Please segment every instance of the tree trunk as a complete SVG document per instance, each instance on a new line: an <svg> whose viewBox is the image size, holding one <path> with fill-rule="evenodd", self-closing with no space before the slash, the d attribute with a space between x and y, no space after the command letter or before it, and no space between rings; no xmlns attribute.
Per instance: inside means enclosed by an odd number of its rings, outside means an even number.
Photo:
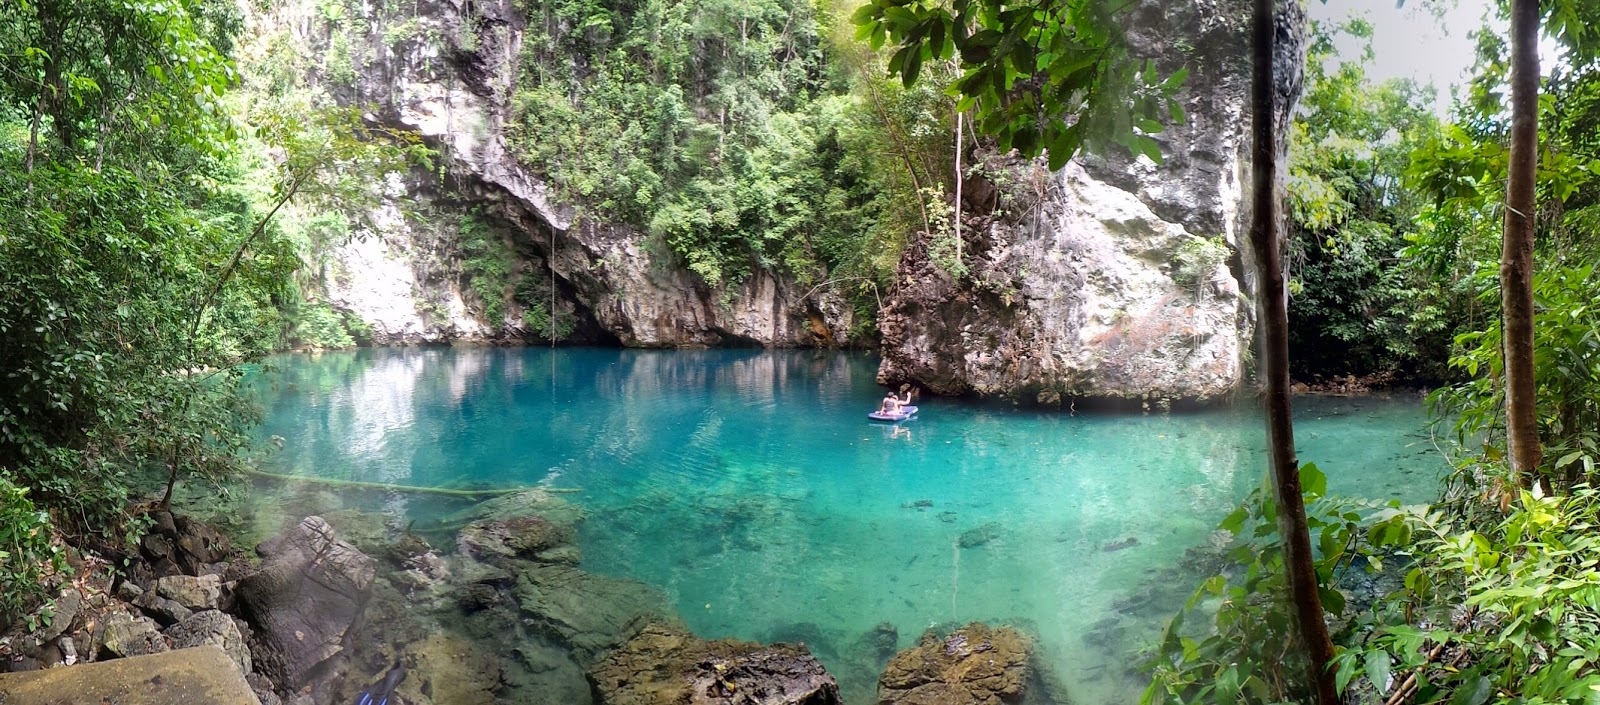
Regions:
<svg viewBox="0 0 1600 705"><path fill-rule="evenodd" d="M1279 161L1276 128L1274 65L1275 41L1274 0L1254 0L1253 39L1252 128L1253 218L1251 233L1260 280L1262 354L1270 444L1270 460L1289 589L1299 627L1307 647L1310 665L1309 682L1314 684L1318 705L1335 705L1338 701L1333 672L1329 667L1334 656L1321 607L1293 436L1289 382L1287 296L1282 257Z"/></svg>
<svg viewBox="0 0 1600 705"><path fill-rule="evenodd" d="M1534 238L1535 188L1538 142L1537 130L1539 79L1538 52L1539 0L1512 0L1512 123L1508 184L1500 275L1503 317L1503 351L1506 380L1508 453L1513 485L1531 483L1536 477L1542 459L1537 423L1534 372L1532 265Z"/></svg>

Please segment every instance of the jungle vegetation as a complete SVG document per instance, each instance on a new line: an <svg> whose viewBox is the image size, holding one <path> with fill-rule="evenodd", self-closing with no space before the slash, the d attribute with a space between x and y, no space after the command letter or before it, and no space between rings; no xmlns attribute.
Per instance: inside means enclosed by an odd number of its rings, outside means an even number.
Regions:
<svg viewBox="0 0 1600 705"><path fill-rule="evenodd" d="M1591 485L1600 453L1600 319L1595 262L1600 259L1600 87L1592 2L1512 0L1503 8L1514 32L1480 31L1475 72L1446 118L1433 115L1421 86L1368 80L1361 62L1331 63L1334 33L1371 34L1362 23L1315 28L1305 95L1290 134L1285 233L1256 233L1283 248L1285 307L1269 385L1286 418L1288 375L1377 374L1432 383L1439 441L1455 463L1437 504L1419 508L1331 498L1318 468L1295 461L1290 427L1277 429L1274 479L1221 524L1236 536L1226 570L1207 579L1150 653L1147 702L1329 702L1329 689L1362 702L1594 703L1600 690L1600 501ZM22 0L0 4L0 617L7 622L36 602L40 575L62 569L62 545L118 547L142 531L136 502L156 502L178 477L221 475L250 464L253 412L242 371L271 352L305 343L334 346L360 342L362 327L315 297L317 270L330 244L352 236L376 174L436 168L413 137L372 127L328 92L360 67L354 20L344 0L326 0L329 51L315 62L286 48L240 60L246 6L227 0ZM919 231L953 239L945 268L961 276L959 186L980 132L986 148L1062 163L1083 149L1161 157L1151 134L1184 117L1171 101L1183 72L1162 75L1122 54L1113 11L1095 0L1061 1L521 0L528 24L510 139L520 158L590 218L633 226L711 286L733 286L765 268L849 290L867 322L907 239ZM538 300L544 282L515 276L502 239L472 224L461 227L465 279L487 306L512 296ZM1395 590L1368 604L1353 603L1339 585L1354 572L1393 574ZM1531 41L1541 31L1562 49L1556 66L1529 66ZM1306 626L1307 604L1331 625L1328 646ZM402 22L382 32L385 42L408 39ZM532 325L560 328L556 310Z"/></svg>

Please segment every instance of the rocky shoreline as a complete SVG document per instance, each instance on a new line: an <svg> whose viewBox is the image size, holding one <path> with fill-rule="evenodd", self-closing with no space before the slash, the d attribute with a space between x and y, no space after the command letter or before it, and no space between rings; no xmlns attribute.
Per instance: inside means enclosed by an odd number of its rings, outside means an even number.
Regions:
<svg viewBox="0 0 1600 705"><path fill-rule="evenodd" d="M198 520L157 511L135 554L111 563L89 554L75 560L75 578L58 586L56 599L0 639L0 673L47 669L210 644L221 647L263 704L317 705L356 702L365 688L388 680L399 701L413 705L485 705L499 703L662 705L689 703L832 705L845 702L838 682L812 651L799 624L791 644L697 639L673 612L666 594L642 583L585 572L576 540L583 509L545 490L529 490L492 499L458 512L434 530L413 531L366 512L341 509L308 516L258 545L253 556L235 548L228 535ZM886 623L863 635L848 666L858 678L880 671L875 694L853 693L851 702L953 705L1052 702L1040 683L1032 638L1013 628L979 624L931 629L903 651L895 627Z"/></svg>

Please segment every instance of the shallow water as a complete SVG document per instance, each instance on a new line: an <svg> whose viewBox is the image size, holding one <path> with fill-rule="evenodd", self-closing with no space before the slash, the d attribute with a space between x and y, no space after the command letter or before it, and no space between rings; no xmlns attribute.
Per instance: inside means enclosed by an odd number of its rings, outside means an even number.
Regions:
<svg viewBox="0 0 1600 705"><path fill-rule="evenodd" d="M279 472L428 486L545 484L582 490L568 496L590 510L581 535L585 570L641 580L664 590L699 636L807 642L840 678L849 702L865 702L876 674L851 649L868 629L886 620L898 629L902 649L932 624L984 620L1023 625L1038 636L1053 690L1083 704L1135 702L1140 683L1124 673L1133 651L1153 638L1174 604L1128 608L1128 600L1166 579L1186 549L1205 543L1217 522L1263 478L1265 434L1258 412L1247 408L1151 415L1030 411L938 399L923 400L918 418L894 427L864 419L883 393L874 383L876 359L866 354L801 351L653 351L533 348L371 350L278 358L267 394L264 433L282 438L283 449L266 463ZM1443 465L1423 430L1424 410L1416 399L1308 399L1296 400L1300 457L1323 467L1333 492L1370 498L1429 499ZM423 521L444 508L392 496L381 508ZM1103 637L1113 618L1116 638Z"/></svg>

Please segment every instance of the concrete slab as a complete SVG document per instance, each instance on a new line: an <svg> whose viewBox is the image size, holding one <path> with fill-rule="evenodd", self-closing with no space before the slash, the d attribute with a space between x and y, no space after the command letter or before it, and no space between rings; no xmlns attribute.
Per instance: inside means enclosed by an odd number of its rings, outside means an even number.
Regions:
<svg viewBox="0 0 1600 705"><path fill-rule="evenodd" d="M206 645L161 653L22 673L0 674L0 705L100 705L105 702L120 705L261 705L238 669L218 645Z"/></svg>

